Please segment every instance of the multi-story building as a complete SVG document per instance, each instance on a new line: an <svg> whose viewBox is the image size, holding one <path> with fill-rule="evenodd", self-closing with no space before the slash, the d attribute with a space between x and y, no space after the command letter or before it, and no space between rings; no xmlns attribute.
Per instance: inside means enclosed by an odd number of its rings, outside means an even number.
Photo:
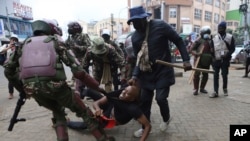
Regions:
<svg viewBox="0 0 250 141"><path fill-rule="evenodd" d="M0 0L0 39L4 39L4 38L8 37L13 34L16 34L21 41L27 37L32 35L31 22L29 21L33 19L32 12L32 8L28 6L24 5L20 3L20 0Z"/></svg>
<svg viewBox="0 0 250 141"><path fill-rule="evenodd" d="M147 10L147 11L152 13L152 17L150 18L157 19L162 19L171 25L178 33L189 34L192 32L196 32L199 33L201 27L204 26L210 26L213 33L215 33L217 29L217 26L219 22L225 20L226 12L225 6L226 4L226 0L128 0L130 7L141 5L143 5Z"/></svg>
<svg viewBox="0 0 250 141"><path fill-rule="evenodd" d="M105 19L104 19L100 21L99 21L95 24L95 28L96 34L97 36L101 36L102 30L105 29L109 29L110 33L111 33L111 37L112 39L116 39L116 38L124 33L128 32L129 30L129 26L127 24L127 19L119 18L107 18Z"/></svg>

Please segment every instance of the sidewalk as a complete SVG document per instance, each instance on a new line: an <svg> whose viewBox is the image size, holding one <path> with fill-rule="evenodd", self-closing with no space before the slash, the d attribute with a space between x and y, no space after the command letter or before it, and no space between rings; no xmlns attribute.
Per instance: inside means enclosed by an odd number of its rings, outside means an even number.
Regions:
<svg viewBox="0 0 250 141"><path fill-rule="evenodd" d="M229 96L224 98L221 86L220 89L218 98L209 98L207 94L200 94L196 96L192 95L193 86L187 83L191 72L184 72L180 69L174 69L178 72L183 72L183 77L176 77L176 84L171 87L169 101L171 115L173 119L170 123L167 131L163 133L159 131L159 125L161 122L161 118L158 106L154 100L151 117L152 121L152 132L149 136L148 141L229 141L229 125L234 124L250 124L250 109L249 78L242 78L244 71L243 69L233 69L241 66L233 64L229 72L229 80L228 85ZM10 119L14 110L17 98L17 93L15 92L15 98L12 100L8 100L7 83L1 72L0 79L1 84L0 88L1 92L0 99L0 141L56 141L56 136L54 130L53 130L50 118L52 117L51 112L40 106L32 99L26 101L26 103L22 108L18 118L26 118L27 122L20 122L15 125L12 132L7 131ZM133 120L126 125L119 126L112 129L106 130L109 135L115 136L117 141L138 141L139 139L133 137L133 132L141 127L136 121ZM88 131L76 131L69 128L69 133L70 141L96 141ZM213 88L212 75L209 75L209 79L206 88L210 94L213 92ZM71 120L79 120L72 111L66 110ZM220 85L222 85L222 79L220 78Z"/></svg>

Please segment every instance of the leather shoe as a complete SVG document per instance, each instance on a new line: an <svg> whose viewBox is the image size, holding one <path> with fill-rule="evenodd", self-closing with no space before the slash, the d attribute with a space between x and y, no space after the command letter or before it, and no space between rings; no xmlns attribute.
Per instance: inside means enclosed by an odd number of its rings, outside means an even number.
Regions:
<svg viewBox="0 0 250 141"><path fill-rule="evenodd" d="M195 90L193 93L193 95L198 95L198 90Z"/></svg>
<svg viewBox="0 0 250 141"><path fill-rule="evenodd" d="M204 89L201 89L200 92L206 94L208 93L208 91Z"/></svg>

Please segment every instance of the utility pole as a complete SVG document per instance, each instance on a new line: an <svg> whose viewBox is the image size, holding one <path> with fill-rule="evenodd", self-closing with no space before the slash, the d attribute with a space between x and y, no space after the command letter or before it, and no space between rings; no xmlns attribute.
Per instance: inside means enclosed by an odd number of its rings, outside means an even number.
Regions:
<svg viewBox="0 0 250 141"><path fill-rule="evenodd" d="M8 27L9 36L11 36L11 28L10 23L8 9L6 5L6 13L7 17Z"/></svg>
<svg viewBox="0 0 250 141"><path fill-rule="evenodd" d="M113 28L114 24L113 13L111 13L111 39L113 39Z"/></svg>
<svg viewBox="0 0 250 141"><path fill-rule="evenodd" d="M248 28L247 19L248 9L247 0L245 0L245 2L243 5L243 0L241 0L241 4L239 10L239 12L242 12L244 16L244 45L248 42L249 38Z"/></svg>

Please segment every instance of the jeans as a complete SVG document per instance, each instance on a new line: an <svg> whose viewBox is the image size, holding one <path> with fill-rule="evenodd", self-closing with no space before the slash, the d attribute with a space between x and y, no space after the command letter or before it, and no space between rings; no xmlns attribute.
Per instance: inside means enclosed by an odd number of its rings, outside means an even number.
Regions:
<svg viewBox="0 0 250 141"><path fill-rule="evenodd" d="M228 76L230 63L231 62L227 61L218 60L213 63L214 77L214 90L217 94L218 93L219 85L219 75L221 69L221 73L223 81L223 89L227 89L228 80Z"/></svg>

